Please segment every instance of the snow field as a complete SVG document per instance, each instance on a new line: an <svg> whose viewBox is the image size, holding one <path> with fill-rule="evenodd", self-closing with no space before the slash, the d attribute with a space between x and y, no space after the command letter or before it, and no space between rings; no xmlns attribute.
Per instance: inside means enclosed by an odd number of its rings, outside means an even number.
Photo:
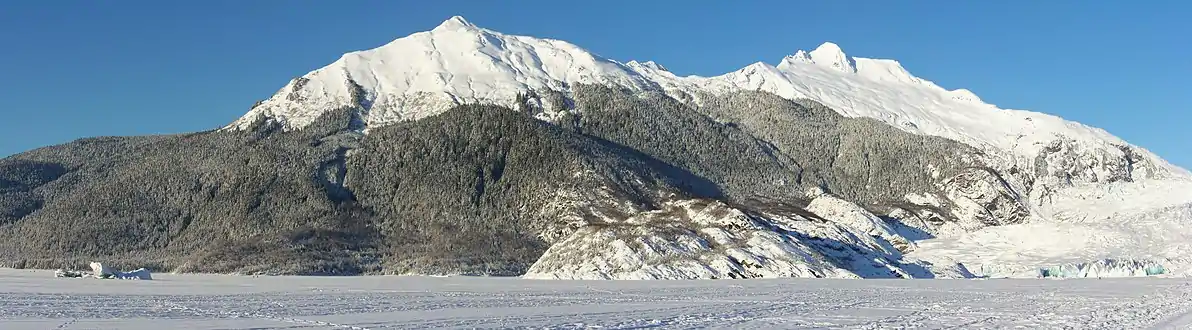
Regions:
<svg viewBox="0 0 1192 330"><path fill-rule="evenodd" d="M236 328L293 329L532 328L563 329L595 328L854 329L922 328L1177 329L1192 325L1192 280L1155 278L1056 280L866 280L794 279L675 281L546 281L512 278L424 277L266 277L159 274L154 281L107 281L80 279L54 279L49 271L0 269L0 329L160 329L165 328L220 329Z"/></svg>

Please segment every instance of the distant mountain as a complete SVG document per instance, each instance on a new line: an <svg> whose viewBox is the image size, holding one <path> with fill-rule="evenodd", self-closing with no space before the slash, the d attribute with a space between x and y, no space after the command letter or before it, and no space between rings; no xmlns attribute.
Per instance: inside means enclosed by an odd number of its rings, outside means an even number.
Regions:
<svg viewBox="0 0 1192 330"><path fill-rule="evenodd" d="M760 63L718 77L677 76L655 62L610 61L564 41L501 34L453 17L430 31L416 33L371 50L348 53L334 63L297 78L227 127L206 132L167 136L91 138L0 159L0 261L20 267L64 267L98 258L114 263L178 271L298 274L467 274L522 275L535 278L646 279L780 277L904 277L1035 276L1044 268L1079 269L1071 274L1133 274L1158 267L1174 273L1192 264L1181 257L1191 235L1182 212L1192 212L1192 174L1103 131L1042 113L999 109L966 90L947 90L909 73L896 61L850 57L832 42L786 57L776 66ZM1080 235L1117 235L1107 241Z"/></svg>

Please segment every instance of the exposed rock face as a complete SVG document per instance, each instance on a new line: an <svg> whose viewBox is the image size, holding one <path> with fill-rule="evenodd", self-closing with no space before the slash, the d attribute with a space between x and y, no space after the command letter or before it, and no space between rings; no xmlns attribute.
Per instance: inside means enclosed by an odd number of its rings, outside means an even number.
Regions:
<svg viewBox="0 0 1192 330"><path fill-rule="evenodd" d="M959 219L975 223L968 227L995 226L1021 223L1030 219L1031 213L1024 200L1012 186L1002 177L992 169L983 167L973 167L961 171L959 174L946 179L941 183L945 196L954 203L953 214Z"/></svg>
<svg viewBox="0 0 1192 330"><path fill-rule="evenodd" d="M809 195L813 199L806 208L807 211L834 223L849 227L875 239L869 247L870 248L888 255L895 256L895 260L901 257L901 253L913 249L914 245L911 241L901 235L888 223L883 219L857 205L826 193L814 187Z"/></svg>
<svg viewBox="0 0 1192 330"><path fill-rule="evenodd" d="M1047 143L1033 159L1033 176L1029 191L1030 200L1036 205L1041 205L1055 201L1051 195L1058 191L1075 185L1095 183L1107 184L1118 182L1130 182L1148 179L1161 179L1179 177L1181 173L1174 173L1165 166L1156 163L1152 157L1147 157L1135 147L1126 145L1102 143L1093 144L1072 139L1060 137Z"/></svg>

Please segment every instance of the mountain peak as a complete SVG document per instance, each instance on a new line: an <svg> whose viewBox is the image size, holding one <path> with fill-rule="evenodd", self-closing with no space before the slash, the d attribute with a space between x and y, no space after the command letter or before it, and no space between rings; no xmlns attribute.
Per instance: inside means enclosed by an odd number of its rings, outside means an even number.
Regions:
<svg viewBox="0 0 1192 330"><path fill-rule="evenodd" d="M830 42L825 42L809 53L810 60L814 63L844 72L856 72L854 63L837 44Z"/></svg>
<svg viewBox="0 0 1192 330"><path fill-rule="evenodd" d="M653 70L661 71L665 71L669 72L669 70L660 64L656 63L657 62L651 61L640 62L632 60L625 64L631 67L636 67L647 68Z"/></svg>
<svg viewBox="0 0 1192 330"><path fill-rule="evenodd" d="M798 50L794 55L790 55L786 57L783 61L784 62L809 63L813 63L811 58L807 51L803 50Z"/></svg>
<svg viewBox="0 0 1192 330"><path fill-rule="evenodd" d="M795 54L786 56L778 66L780 69L797 64L811 64L846 73L857 73L857 68L856 61L848 56L838 45L832 42L825 42L811 51L799 50Z"/></svg>
<svg viewBox="0 0 1192 330"><path fill-rule="evenodd" d="M529 91L551 91L568 92L575 84L594 84L611 85L639 91L654 88L653 82L618 62L606 59L565 41L504 34L479 27L460 16L452 16L430 31L419 32L397 39L377 48L348 53L332 64L311 72L289 84L271 98L263 102L235 123L234 127L247 127L259 117L267 117L284 124L287 129L301 128L313 122L327 109L361 107L368 110L364 120L370 128L408 120L416 120L440 113L460 104L493 104L513 106L518 96ZM657 68L661 66L645 64Z"/></svg>
<svg viewBox="0 0 1192 330"><path fill-rule="evenodd" d="M476 28L476 26L461 16L456 15L446 20L434 29L437 30L450 30L469 29Z"/></svg>
<svg viewBox="0 0 1192 330"><path fill-rule="evenodd" d="M840 57L845 55L842 49L838 44L831 42L824 42L811 52L814 53L832 53L839 54Z"/></svg>

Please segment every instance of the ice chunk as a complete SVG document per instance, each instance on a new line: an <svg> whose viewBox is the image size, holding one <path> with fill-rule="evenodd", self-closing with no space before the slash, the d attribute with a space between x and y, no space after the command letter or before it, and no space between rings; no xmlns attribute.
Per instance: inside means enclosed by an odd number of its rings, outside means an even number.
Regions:
<svg viewBox="0 0 1192 330"><path fill-rule="evenodd" d="M89 275L82 272L76 271L70 271L61 269L55 270L55 277L60 278L80 278Z"/></svg>
<svg viewBox="0 0 1192 330"><path fill-rule="evenodd" d="M1092 262L1067 264L1046 267L1039 269L1039 277L1067 278L1112 277L1135 277L1161 275L1167 273L1167 269L1162 265L1148 260L1128 260L1105 259Z"/></svg>
<svg viewBox="0 0 1192 330"><path fill-rule="evenodd" d="M114 275L115 278L124 279L150 280L152 280L151 272L146 269L142 268L129 272L116 272Z"/></svg>
<svg viewBox="0 0 1192 330"><path fill-rule="evenodd" d="M152 280L152 276L149 270L142 268L129 272L122 272L106 266L99 262L91 262L90 266L93 272L89 273L82 271L75 271L59 269L55 273L55 277L64 278L89 278L112 279L127 279Z"/></svg>

